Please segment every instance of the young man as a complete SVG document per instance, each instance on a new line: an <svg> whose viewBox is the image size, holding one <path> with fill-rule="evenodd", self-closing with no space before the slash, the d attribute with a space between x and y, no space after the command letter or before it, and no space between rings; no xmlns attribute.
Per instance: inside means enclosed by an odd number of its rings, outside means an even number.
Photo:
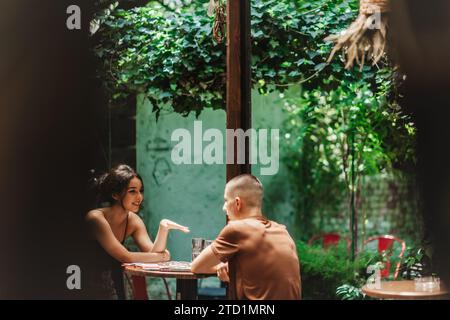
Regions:
<svg viewBox="0 0 450 320"><path fill-rule="evenodd" d="M301 299L300 267L294 242L287 231L285 226L266 219L262 214L263 187L260 181L252 175L244 174L231 179L225 187L223 209L229 218L229 222L222 230L216 240L199 255L192 263L192 272L197 273L217 273L220 279L229 283L229 298L234 299L255 299L278 300Z"/></svg>

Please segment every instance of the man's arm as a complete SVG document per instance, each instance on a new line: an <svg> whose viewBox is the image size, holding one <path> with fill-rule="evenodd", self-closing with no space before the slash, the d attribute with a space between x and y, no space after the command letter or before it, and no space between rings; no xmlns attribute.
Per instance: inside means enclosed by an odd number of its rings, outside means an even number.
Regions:
<svg viewBox="0 0 450 320"><path fill-rule="evenodd" d="M191 270L193 273L204 274L214 274L217 272L216 267L218 265L222 262L216 257L211 248L211 246L208 246L208 247L204 249L198 257L193 261L191 266Z"/></svg>

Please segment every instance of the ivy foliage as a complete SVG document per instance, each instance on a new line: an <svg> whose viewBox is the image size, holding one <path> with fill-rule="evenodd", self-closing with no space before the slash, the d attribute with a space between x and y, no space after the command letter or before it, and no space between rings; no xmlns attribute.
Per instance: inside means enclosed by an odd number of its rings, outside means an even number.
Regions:
<svg viewBox="0 0 450 320"><path fill-rule="evenodd" d="M302 94L286 99L285 110L288 116L284 127L286 131L285 148L285 162L290 170L293 185L298 187L296 201L299 223L305 233L310 235L323 229L324 225L313 225L313 221L323 221L324 217L335 217L342 216L343 207L349 206L352 193L355 198L357 213L361 208L364 185L364 177L382 174L396 174L400 183L410 181L401 177L413 174L416 161L415 152L415 139L416 129L411 117L403 112L398 103L399 98L393 81L395 72L387 67L377 71L371 79L360 78L352 81L344 80L335 86L324 89L324 86L304 90ZM347 219L343 220L342 232L347 229ZM402 214L414 216L417 212L405 212ZM407 196L399 201L411 201Z"/></svg>
<svg viewBox="0 0 450 320"><path fill-rule="evenodd" d="M96 56L102 61L99 75L105 84L112 98L117 100L132 94L145 93L158 113L165 104L171 105L176 112L186 115L193 111L198 115L203 108L225 108L225 65L226 47L224 43L216 44L211 37L212 18L206 15L207 1L192 1L189 6L184 6L175 11L167 10L156 2L150 2L148 6L128 10L116 9L101 19L102 23L94 36ZM291 85L301 83L307 88L311 88L323 85L324 80L328 81L327 87L338 83L343 79L352 79L373 77L375 72L369 73L357 70L345 71L342 62L338 56L330 64L326 63L332 44L323 41L326 36L343 30L357 14L358 0L251 0L252 63L252 85L262 93L272 90L283 91Z"/></svg>

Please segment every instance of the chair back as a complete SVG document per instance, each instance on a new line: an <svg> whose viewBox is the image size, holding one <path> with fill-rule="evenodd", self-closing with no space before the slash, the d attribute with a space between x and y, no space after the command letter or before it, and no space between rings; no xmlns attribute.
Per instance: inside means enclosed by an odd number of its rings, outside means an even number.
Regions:
<svg viewBox="0 0 450 320"><path fill-rule="evenodd" d="M308 244L311 245L318 240L322 240L322 247L326 249L332 246L337 246L342 237L337 233L325 233L323 234L315 235L309 239ZM347 237L344 237L345 240L347 244L347 247L349 247L350 241Z"/></svg>
<svg viewBox="0 0 450 320"><path fill-rule="evenodd" d="M395 242L397 242L401 245L401 249L399 255L397 256L398 260L394 274L394 279L398 278L398 274L400 269L401 263L406 247L405 241L396 237L392 235L382 235L378 236L374 236L370 237L364 241L364 246L372 242L377 241L377 251L381 254L386 251L392 249ZM386 263L385 268L381 270L381 277L385 278L390 275L391 262L388 260Z"/></svg>

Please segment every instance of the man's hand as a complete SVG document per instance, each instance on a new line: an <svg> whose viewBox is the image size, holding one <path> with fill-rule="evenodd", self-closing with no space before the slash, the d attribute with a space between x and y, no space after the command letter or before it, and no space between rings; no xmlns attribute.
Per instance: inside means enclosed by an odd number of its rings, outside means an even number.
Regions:
<svg viewBox="0 0 450 320"><path fill-rule="evenodd" d="M188 233L190 232L189 228L178 224L172 221L167 219L163 219L160 223L160 227L166 230L179 230L183 232Z"/></svg>
<svg viewBox="0 0 450 320"><path fill-rule="evenodd" d="M217 275L220 280L224 282L230 282L229 275L228 263L221 263L216 267L217 273Z"/></svg>

